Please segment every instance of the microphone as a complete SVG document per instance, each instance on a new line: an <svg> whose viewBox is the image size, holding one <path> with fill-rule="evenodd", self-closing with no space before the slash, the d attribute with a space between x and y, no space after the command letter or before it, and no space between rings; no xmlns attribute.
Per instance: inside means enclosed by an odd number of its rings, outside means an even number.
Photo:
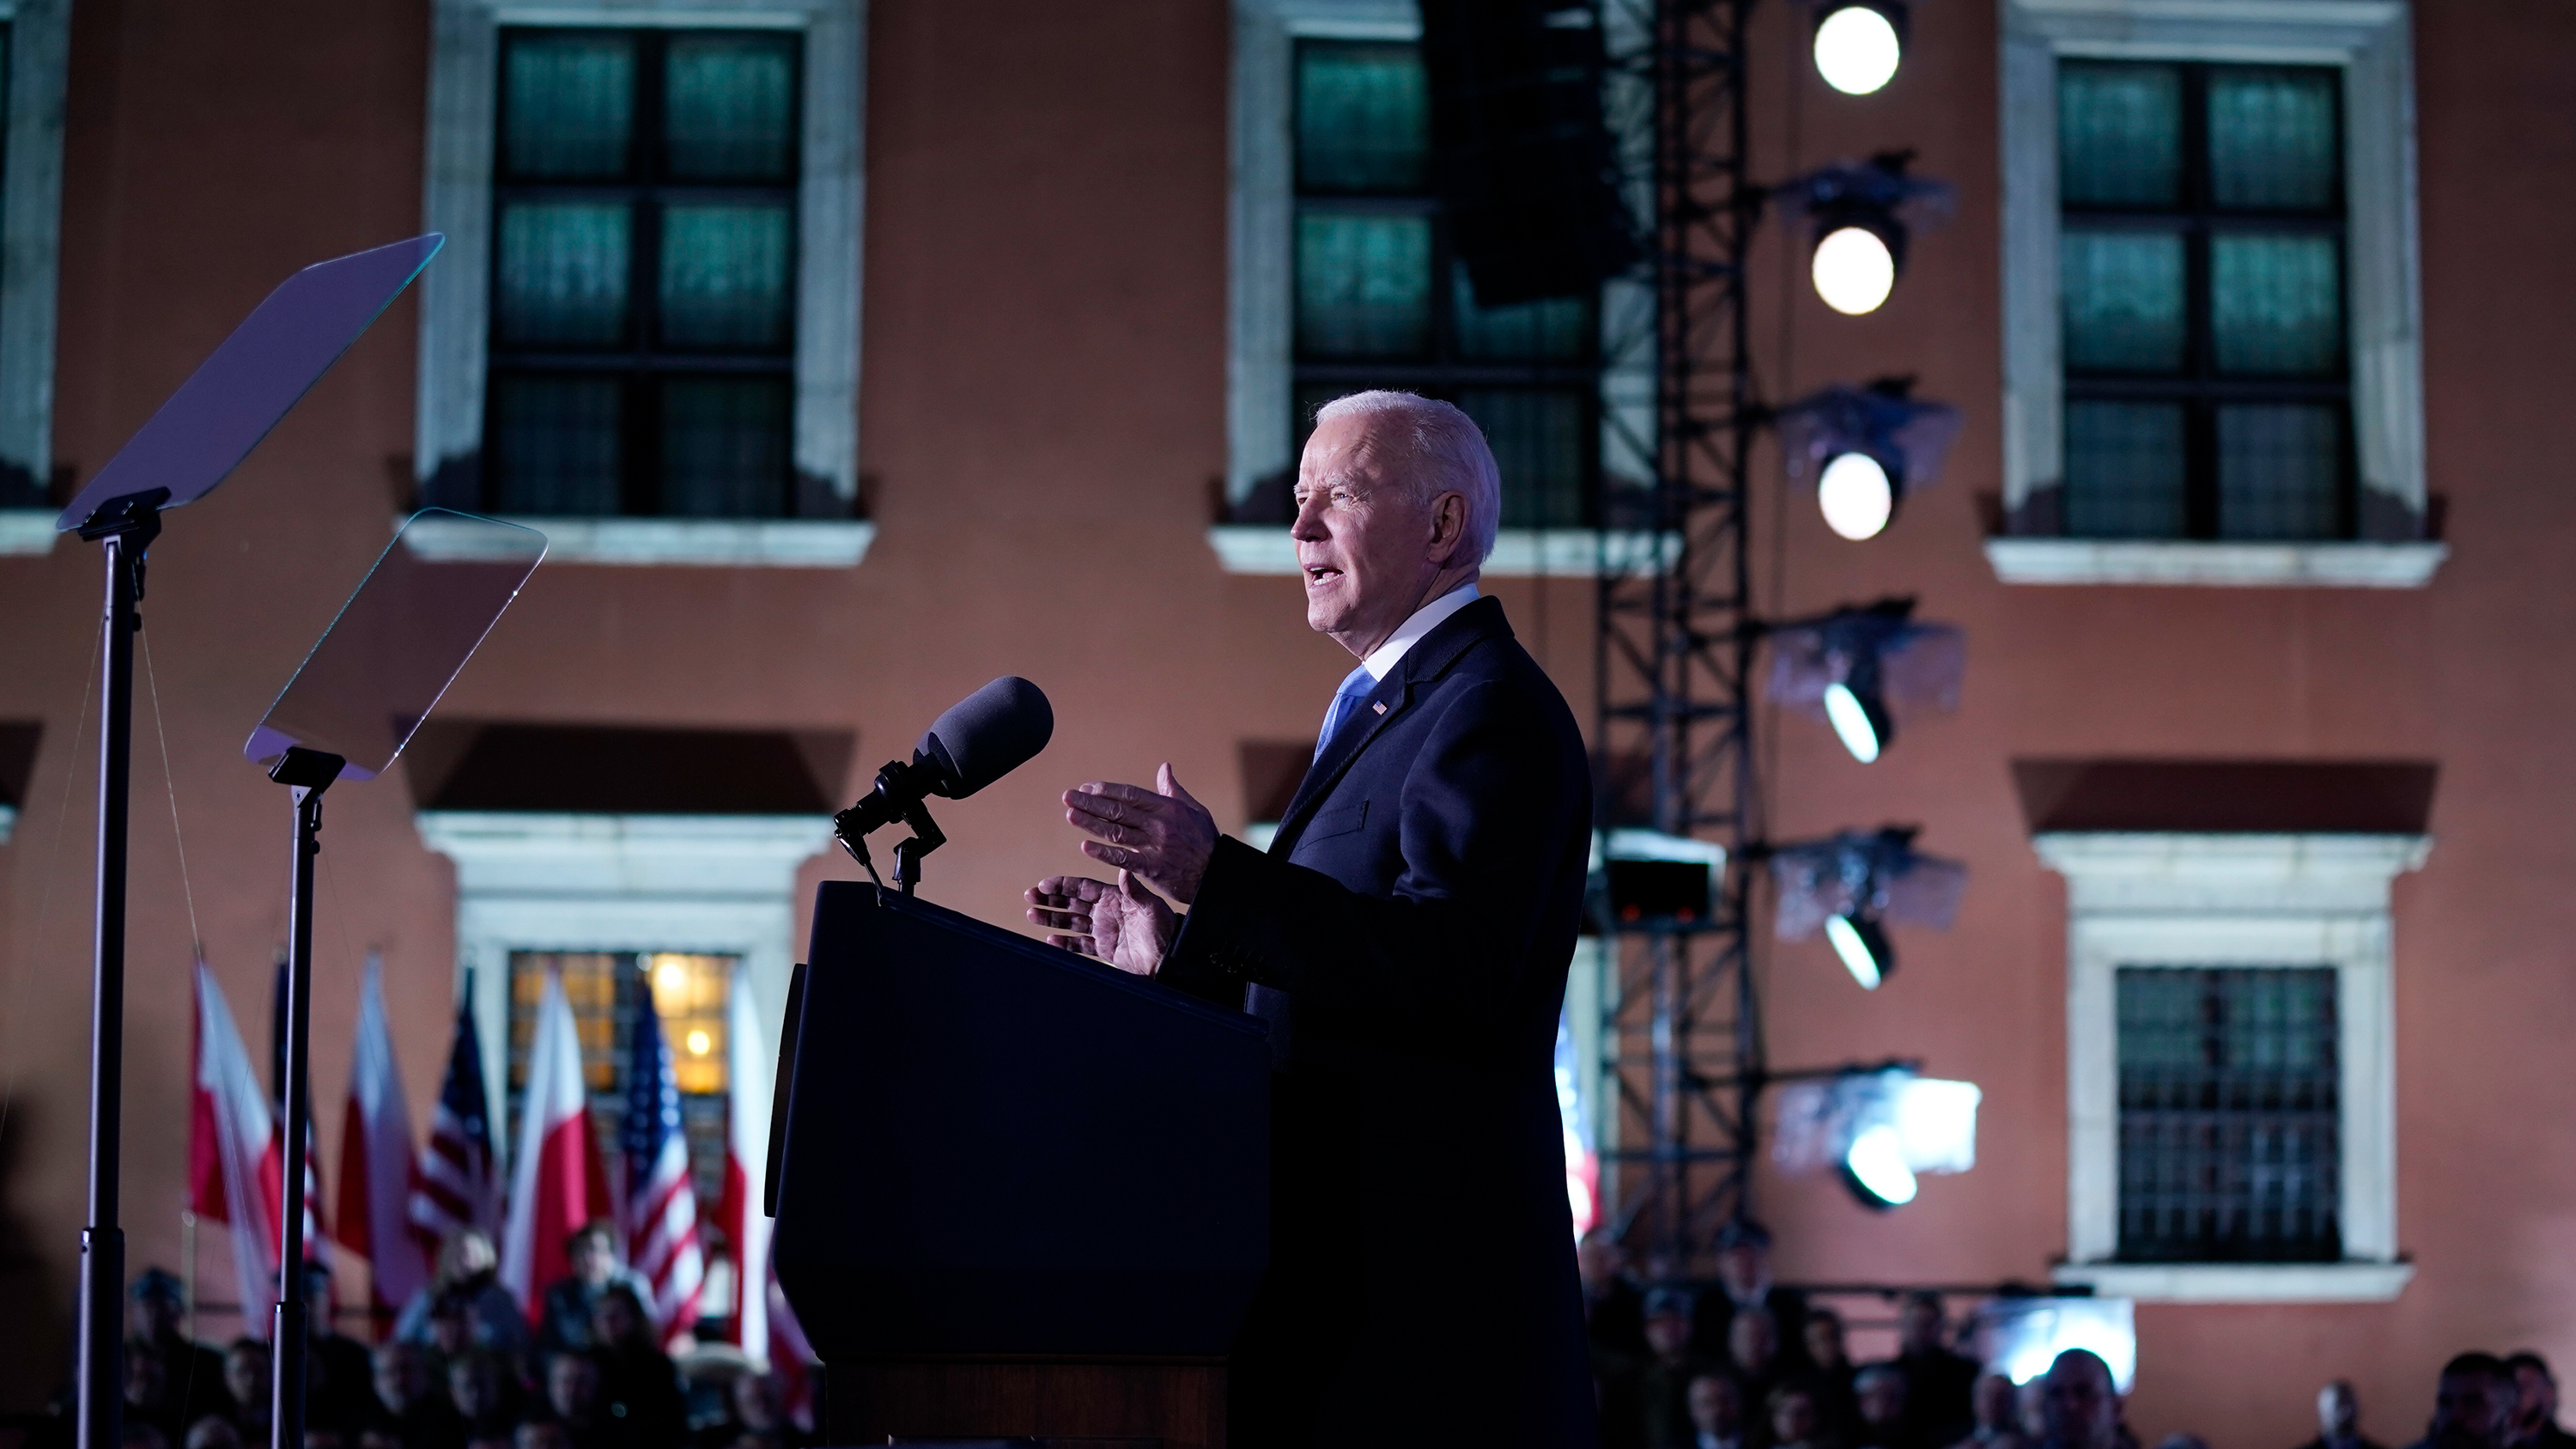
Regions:
<svg viewBox="0 0 2576 1449"><path fill-rule="evenodd" d="M869 794L835 817L835 831L849 841L915 813L927 795L963 800L1040 753L1052 737L1052 708L1040 688L1024 678L1007 676L996 679L943 712L922 736L909 763L894 760L881 769Z"/></svg>

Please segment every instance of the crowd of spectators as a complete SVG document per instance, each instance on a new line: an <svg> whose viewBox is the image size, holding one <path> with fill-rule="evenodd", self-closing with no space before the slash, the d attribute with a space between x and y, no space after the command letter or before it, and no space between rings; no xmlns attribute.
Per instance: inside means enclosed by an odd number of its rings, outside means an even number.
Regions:
<svg viewBox="0 0 2576 1449"><path fill-rule="evenodd" d="M1642 1285L1629 1276L1622 1250L1604 1235L1586 1239L1578 1255L1605 1449L2136 1449L2110 1367L2094 1353L2074 1348L2019 1386L1957 1350L1940 1295L1909 1293L1899 1301L1896 1356L1876 1363L1852 1362L1841 1316L1772 1280L1768 1234L1756 1224L1737 1222L1719 1236L1716 1281L1699 1291ZM2576 1449L2576 1440L2557 1423L2558 1391L2550 1366L2535 1352L2499 1357L2481 1352L2458 1355L2441 1369L2428 1427L2409 1449ZM2385 1449L2360 1432L2360 1404L2351 1383L2337 1380L2317 1394L2319 1434L2300 1449ZM2157 1449L2210 1449L2197 1435L2175 1432Z"/></svg>
<svg viewBox="0 0 2576 1449"><path fill-rule="evenodd" d="M304 1449L809 1449L816 1439L786 1414L781 1380L727 1348L697 1350L684 1369L660 1344L645 1306L649 1290L619 1259L608 1226L594 1222L567 1243L567 1274L549 1287L533 1325L496 1278L497 1256L488 1237L469 1229L442 1246L435 1280L396 1316L388 1339L372 1348L341 1332L318 1310L310 1319ZM245 1335L219 1352L185 1336L182 1284L156 1267L131 1284L125 1364L124 1449L262 1449L271 1439L271 1360L268 1342ZM312 1302L328 1302L328 1272L313 1267ZM27 1449L47 1449L40 1433Z"/></svg>

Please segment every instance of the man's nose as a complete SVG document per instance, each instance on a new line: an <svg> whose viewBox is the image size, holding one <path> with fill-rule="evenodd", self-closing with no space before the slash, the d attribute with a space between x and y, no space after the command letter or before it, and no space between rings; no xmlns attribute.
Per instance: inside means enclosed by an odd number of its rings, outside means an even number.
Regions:
<svg viewBox="0 0 2576 1449"><path fill-rule="evenodd" d="M1323 506L1319 500L1310 499L1299 506L1290 530L1292 538L1303 541L1322 541L1330 537L1329 532L1322 525Z"/></svg>

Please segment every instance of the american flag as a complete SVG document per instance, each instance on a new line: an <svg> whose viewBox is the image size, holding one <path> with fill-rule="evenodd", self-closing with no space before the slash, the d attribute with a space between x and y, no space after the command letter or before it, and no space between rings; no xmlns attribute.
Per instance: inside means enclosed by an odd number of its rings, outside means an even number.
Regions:
<svg viewBox="0 0 2576 1449"><path fill-rule="evenodd" d="M648 990L644 1009L637 1014L630 1041L627 1102L621 1133L621 1223L631 1265L651 1286L653 1301L648 1305L666 1345L695 1324L703 1277L697 1210L673 1067Z"/></svg>
<svg viewBox="0 0 2576 1449"><path fill-rule="evenodd" d="M479 1041L470 1007L473 996L470 972L458 1007L452 1048L440 1096L434 1109L429 1132L418 1156L408 1204L408 1221L433 1247L467 1226L497 1236L500 1217L493 1171L493 1150Z"/></svg>

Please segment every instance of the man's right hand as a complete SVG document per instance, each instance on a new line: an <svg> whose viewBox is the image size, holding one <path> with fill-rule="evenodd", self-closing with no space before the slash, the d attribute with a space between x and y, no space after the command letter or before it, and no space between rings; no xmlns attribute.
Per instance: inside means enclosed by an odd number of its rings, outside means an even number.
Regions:
<svg viewBox="0 0 2576 1449"><path fill-rule="evenodd" d="M1030 921L1049 931L1049 944L1096 958L1121 970L1150 978L1177 936L1180 922L1168 904L1127 871L1121 870L1116 884L1080 877L1048 877L1024 893Z"/></svg>

